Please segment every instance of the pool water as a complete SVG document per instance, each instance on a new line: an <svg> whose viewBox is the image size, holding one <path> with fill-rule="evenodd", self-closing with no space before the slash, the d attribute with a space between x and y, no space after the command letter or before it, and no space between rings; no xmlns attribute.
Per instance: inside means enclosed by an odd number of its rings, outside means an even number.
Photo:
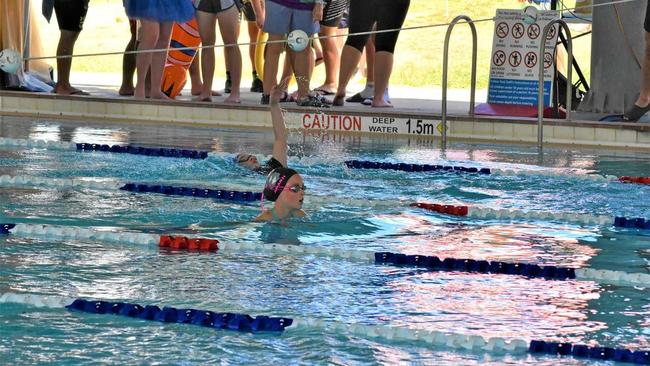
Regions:
<svg viewBox="0 0 650 366"><path fill-rule="evenodd" d="M260 211L259 202L245 203L95 189L0 188L0 221L101 228L150 233L211 237L227 243L282 243L309 246L518 262L647 273L650 268L650 240L649 231L593 226L580 226L557 221L481 220L446 216L407 206L411 202L422 201L483 207L650 218L650 186L590 181L564 176L492 176L347 169L342 162L349 159L557 171L579 175L590 174L650 176L650 155L631 152L546 148L541 155L533 146L451 143L443 150L429 140L294 133L290 134L290 166L301 172L308 188L304 207L308 217L285 226L250 222ZM378 265L306 255L168 252L154 247L102 243L88 240L53 240L0 235L0 293L9 292L68 296L243 313L334 320L342 322L397 326L496 337L552 340L636 349L650 349L650 290L638 286L606 285L588 281L551 281L504 275L427 271L423 269ZM0 364L209 364L397 364L466 365L481 364L592 365L599 361L531 355L519 356L453 351L424 344L363 338L342 333L289 328L282 334L250 334L65 311L61 309L42 309L16 304L0 304ZM0 137L128 145L178 147L213 151L207 160L199 160L0 146L0 175L76 178L114 182L134 182L261 191L265 177L237 168L232 158L239 152L255 152L262 161L271 152L271 131L27 120L0 116Z"/></svg>

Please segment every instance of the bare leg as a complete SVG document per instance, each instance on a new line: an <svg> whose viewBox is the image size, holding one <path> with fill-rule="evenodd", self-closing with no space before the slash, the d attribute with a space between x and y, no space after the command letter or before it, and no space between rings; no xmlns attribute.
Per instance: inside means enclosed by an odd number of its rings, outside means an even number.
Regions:
<svg viewBox="0 0 650 366"><path fill-rule="evenodd" d="M388 101L384 100L384 93L388 85L393 65L393 53L382 51L376 54L375 59L375 82L374 95L372 103L372 107L393 107Z"/></svg>
<svg viewBox="0 0 650 366"><path fill-rule="evenodd" d="M259 28L255 22L247 22L247 25L249 37L249 56L252 67L253 72L256 73L255 64L255 50L256 46L255 44L259 32Z"/></svg>
<svg viewBox="0 0 650 366"><path fill-rule="evenodd" d="M125 54L123 56L122 68L123 66L122 82L118 94L124 96L132 96L134 93L133 77L136 69L136 54ZM131 32L131 37L126 47L125 52L134 51L137 49L137 42L136 31L135 20L130 20Z"/></svg>
<svg viewBox="0 0 650 366"><path fill-rule="evenodd" d="M233 6L225 11L218 13L217 16L220 31L224 44L230 44L234 46L227 46L224 51L227 55L226 60L226 64L231 76L232 84L232 89L229 97L225 99L224 103L240 103L240 90L242 63L242 56L238 45L236 45L239 34L239 20L237 7Z"/></svg>
<svg viewBox="0 0 650 366"><path fill-rule="evenodd" d="M197 49L196 53L188 69L191 83L191 95L199 95L203 87L203 83L201 79L200 70L200 61L201 53L199 49Z"/></svg>
<svg viewBox="0 0 650 366"><path fill-rule="evenodd" d="M313 54L310 47L306 47L305 49L299 52L287 51L289 52L289 56L293 61L293 67L298 87L298 98L299 100L307 98L310 90L310 84L311 70L313 70Z"/></svg>
<svg viewBox="0 0 650 366"><path fill-rule="evenodd" d="M152 54L151 69L151 92L150 97L153 99L165 99L170 100L170 98L162 92L161 88L164 66L167 56L167 51L163 52L156 52ZM165 22L160 23L159 36L155 46L156 49L167 49L169 46L173 22Z"/></svg>
<svg viewBox="0 0 650 366"><path fill-rule="evenodd" d="M203 48L201 55L201 68L203 80L203 87L197 99L200 101L212 101L211 94L215 65L215 52L213 47ZM217 17L216 15L201 11L196 11L196 19L199 27L199 31L203 47L204 46L213 46L216 41L216 25Z"/></svg>
<svg viewBox="0 0 650 366"><path fill-rule="evenodd" d="M200 60L201 54L200 49L197 49L197 52L191 63L189 68L189 72L191 83L191 95L195 96L200 95L203 88L203 83L201 77L201 71ZM219 92L212 90L211 93L212 96L222 96Z"/></svg>
<svg viewBox="0 0 650 366"><path fill-rule="evenodd" d="M330 37L336 34L338 28L334 27L322 26L319 35L319 40L322 46L325 69L325 80L323 84L316 89L328 92L335 92L337 85L337 77L339 73L340 63L340 57L339 49L337 46L337 40Z"/></svg>
<svg viewBox="0 0 650 366"><path fill-rule="evenodd" d="M69 80L72 62L72 58L57 58L57 83L54 88L53 92L59 94L68 95L77 93L81 90L72 87ZM61 30L61 33L57 49L57 56L68 55L72 55L73 53L74 45L80 32Z"/></svg>
<svg viewBox="0 0 650 366"><path fill-rule="evenodd" d="M151 66L152 60L152 52L143 52L137 54L136 59L137 80L134 94L135 98L141 99L145 99L145 80ZM146 20L141 20L141 32L138 49L140 51L149 50L154 48L156 43L158 40L160 28L159 23Z"/></svg>
<svg viewBox="0 0 650 366"><path fill-rule="evenodd" d="M264 75L263 86L265 95L269 95L272 89L277 83L277 74L280 55L284 47L284 43L268 43L266 46L266 50L264 66ZM269 42L274 41L278 41L284 39L284 36L280 34L269 35Z"/></svg>
<svg viewBox="0 0 650 366"><path fill-rule="evenodd" d="M352 77L361 57L361 51L351 46L345 45L341 57L341 62L339 76L339 83L333 104L339 106L343 105L346 92L347 85Z"/></svg>
<svg viewBox="0 0 650 366"><path fill-rule="evenodd" d="M645 46L643 62L641 72L642 77L641 84L640 94L635 104L640 107L646 107L650 102L650 33L645 32Z"/></svg>

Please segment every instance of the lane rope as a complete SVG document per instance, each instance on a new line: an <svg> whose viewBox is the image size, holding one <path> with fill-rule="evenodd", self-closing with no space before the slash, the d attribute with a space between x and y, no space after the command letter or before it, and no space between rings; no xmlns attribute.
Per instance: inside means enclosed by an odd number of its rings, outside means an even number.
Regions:
<svg viewBox="0 0 650 366"><path fill-rule="evenodd" d="M248 314L225 313L217 313L210 311L191 309L179 309L172 307L161 308L156 305L143 305L97 300L72 299L58 296L45 296L33 294L21 294L8 292L0 295L0 303L14 303L37 307L60 308L97 314L113 314L140 319L171 323L181 323L234 331L249 332L266 331L288 333L294 330L299 331L303 329L318 330L322 333L345 333L370 339L377 338L392 341L419 342L448 349L468 351L480 351L496 354L547 354L559 356L571 356L575 358L585 358L642 364L650 364L650 351L564 343L518 338L487 337L449 332L444 332L387 325L373 325L332 321L315 318L295 318L260 316L254 318Z"/></svg>
<svg viewBox="0 0 650 366"><path fill-rule="evenodd" d="M311 255L333 259L355 260L369 264L390 264L415 267L436 271L443 271L513 275L518 275L551 280L573 279L606 283L650 286L650 274L582 268L575 269L555 266L542 266L526 263L513 263L467 259L443 258L429 256L359 250L282 244L226 243L218 242L218 246L208 250L232 251L238 253L244 251L288 255L307 256ZM95 240L101 242L156 246L173 249L190 249L188 248L173 248L165 236L143 233L99 231L94 229L62 226L16 223L0 224L0 232L21 237L46 238L50 240ZM186 240L198 240L203 238L186 238Z"/></svg>

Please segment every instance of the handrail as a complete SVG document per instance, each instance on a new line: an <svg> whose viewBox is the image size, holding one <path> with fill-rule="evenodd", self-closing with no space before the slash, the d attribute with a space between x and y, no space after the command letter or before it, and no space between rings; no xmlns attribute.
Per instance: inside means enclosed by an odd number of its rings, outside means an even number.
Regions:
<svg viewBox="0 0 650 366"><path fill-rule="evenodd" d="M546 39L551 29L556 23L559 24L567 35L567 51L568 55L567 66L568 70L567 75L566 108L566 120L571 120L572 84L572 64L573 60L572 45L572 40L570 30L566 22L560 18L552 21L544 27L541 38L539 55L538 60L540 60L539 65L538 103L538 134L538 146L541 150L543 146L543 142L544 94L544 58L546 47Z"/></svg>
<svg viewBox="0 0 650 366"><path fill-rule="evenodd" d="M454 18L448 27L446 34L444 43L443 64L442 87L442 125L443 127L441 133L443 147L446 143L447 137L447 91L448 69L448 57L449 43L451 32L455 25L462 20L463 20L469 25L472 32L472 40L473 44L472 51L471 89L469 113L470 116L474 116L474 112L476 81L477 48L477 37L476 28L472 19L465 15L459 15Z"/></svg>

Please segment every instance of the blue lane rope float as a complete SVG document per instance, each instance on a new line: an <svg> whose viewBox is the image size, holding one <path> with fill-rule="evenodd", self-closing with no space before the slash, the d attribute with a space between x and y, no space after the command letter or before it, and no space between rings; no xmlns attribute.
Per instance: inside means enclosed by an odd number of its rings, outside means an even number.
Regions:
<svg viewBox="0 0 650 366"><path fill-rule="evenodd" d="M168 195L197 197L204 198L212 198L216 199L243 202L260 201L262 198L262 192L235 191L190 187L167 186L161 185L150 185L139 183L127 183L118 189L131 192L144 193L158 193Z"/></svg>
<svg viewBox="0 0 650 366"><path fill-rule="evenodd" d="M18 176L12 177L3 174L0 178L0 186L41 187L68 188L82 187L83 188L107 190L121 190L139 193L158 193L167 195L182 196L186 196L243 202L260 201L262 197L262 192L239 191L235 190L205 188L199 187L189 187L162 185L150 185L142 183L136 183L102 182L81 180L77 179L64 179L24 176Z"/></svg>
<svg viewBox="0 0 650 366"><path fill-rule="evenodd" d="M440 271L447 271L519 275L531 278L540 278L552 280L559 280L576 279L575 268L570 268L554 266L542 266L534 264L520 263L514 263L495 261L465 259L447 258L441 259L436 256L408 255L399 253L383 252L377 252L375 255L375 263L380 264L385 264L402 265L420 267Z"/></svg>
<svg viewBox="0 0 650 366"><path fill-rule="evenodd" d="M244 314L218 313L200 310L165 307L161 309L156 305L143 306L136 304L95 300L74 299L56 296L47 296L32 294L2 293L0 297L0 303L17 303L36 307L61 308L98 314L112 314L162 322L192 324L207 327L245 332L269 331L283 333L304 328L317 329L322 333L346 333L363 337L412 342L420 342L449 349L469 351L480 351L497 354L547 354L559 356L566 356L642 364L650 364L650 351L585 345L579 344L550 342L541 340L527 340L519 338L484 337L479 335L468 335L450 332L444 332L387 325L374 325L321 320L316 318L291 318L258 316L254 318Z"/></svg>
<svg viewBox="0 0 650 366"><path fill-rule="evenodd" d="M253 317L247 314L223 313L193 309L179 309L172 307L165 307L161 308L155 305L142 306L138 304L92 300L77 299L65 307L69 310L98 314L110 314L155 321L170 323L182 323L227 330L231 330L243 332L282 332L294 322L292 318L259 316Z"/></svg>
<svg viewBox="0 0 650 366"><path fill-rule="evenodd" d="M366 263L420 266L441 271L477 272L495 274L518 275L550 280L574 279L584 281L595 281L601 283L626 284L650 286L650 274L583 268L574 269L554 266L541 266L533 264L448 258L441 259L436 257L385 252L376 253L371 251L320 247L311 247L283 244L223 243L213 239L192 238L129 232L109 232L77 227L27 224L19 223L17 224L0 224L9 234L21 237L42 237L52 240L95 240L101 242L154 246L171 250L221 251L226 250L237 252L248 251L277 254L311 255L348 260L358 260Z"/></svg>
<svg viewBox="0 0 650 366"><path fill-rule="evenodd" d="M138 155L167 157L178 158L201 159L205 159L209 156L207 151L206 151L166 148L153 148L128 145L125 146L117 145L97 144L83 143L76 143L76 151L98 151L116 153L122 153Z"/></svg>
<svg viewBox="0 0 650 366"><path fill-rule="evenodd" d="M358 169L370 169L393 170L412 172L445 172L468 173L484 174L487 175L491 174L491 170L488 168L482 168L458 166L442 165L420 164L394 163L356 160L350 160L343 163L349 168Z"/></svg>

